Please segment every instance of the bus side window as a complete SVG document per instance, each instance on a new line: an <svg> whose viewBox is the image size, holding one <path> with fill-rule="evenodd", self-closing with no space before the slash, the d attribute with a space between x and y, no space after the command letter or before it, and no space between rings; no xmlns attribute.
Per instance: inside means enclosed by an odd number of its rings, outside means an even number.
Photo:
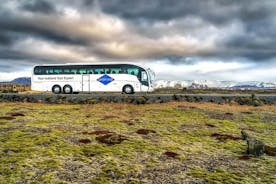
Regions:
<svg viewBox="0 0 276 184"><path fill-rule="evenodd" d="M106 71L103 73L107 74L110 74L110 69L108 68L103 69Z"/></svg>
<svg viewBox="0 0 276 184"><path fill-rule="evenodd" d="M93 69L88 69L87 72L87 74L94 74Z"/></svg>
<svg viewBox="0 0 276 184"><path fill-rule="evenodd" d="M95 73L98 74L104 74L104 69L101 69L97 68L96 70L95 68Z"/></svg>
<svg viewBox="0 0 276 184"><path fill-rule="evenodd" d="M39 75L44 74L42 72L42 68L40 67L35 67L34 72L34 74Z"/></svg>
<svg viewBox="0 0 276 184"><path fill-rule="evenodd" d="M47 68L46 71L46 75L50 75L54 73L53 68Z"/></svg>
<svg viewBox="0 0 276 184"><path fill-rule="evenodd" d="M77 73L82 74L87 74L87 73L86 69L79 69L79 72Z"/></svg>
<svg viewBox="0 0 276 184"><path fill-rule="evenodd" d="M71 69L70 72L70 74L77 74L77 69Z"/></svg>
<svg viewBox="0 0 276 184"><path fill-rule="evenodd" d="M142 71L141 74L141 81L148 81L147 73L144 71Z"/></svg>
<svg viewBox="0 0 276 184"><path fill-rule="evenodd" d="M139 69L137 68L128 68L127 70L127 74L138 76L139 72Z"/></svg>
<svg viewBox="0 0 276 184"><path fill-rule="evenodd" d="M70 74L70 69L64 69L63 72L63 74Z"/></svg>
<svg viewBox="0 0 276 184"><path fill-rule="evenodd" d="M61 74L62 72L62 70L60 69L54 69L54 72L52 73L57 74Z"/></svg>

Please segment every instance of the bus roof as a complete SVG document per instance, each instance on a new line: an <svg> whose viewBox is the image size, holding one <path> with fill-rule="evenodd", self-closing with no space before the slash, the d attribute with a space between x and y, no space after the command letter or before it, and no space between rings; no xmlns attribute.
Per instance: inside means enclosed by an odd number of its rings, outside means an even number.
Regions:
<svg viewBox="0 0 276 184"><path fill-rule="evenodd" d="M34 65L34 67L39 66L60 66L75 65L115 65L119 64L124 65L134 65L145 69L149 68L143 65L138 64L129 62L94 62L92 63L67 63L51 64L40 64Z"/></svg>

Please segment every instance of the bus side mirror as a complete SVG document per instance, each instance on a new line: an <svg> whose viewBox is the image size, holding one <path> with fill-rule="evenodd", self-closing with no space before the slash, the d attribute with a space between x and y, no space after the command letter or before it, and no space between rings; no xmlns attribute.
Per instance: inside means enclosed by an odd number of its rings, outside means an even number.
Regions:
<svg viewBox="0 0 276 184"><path fill-rule="evenodd" d="M143 81L148 81L147 73L144 71L142 71L141 74L142 78L140 79Z"/></svg>

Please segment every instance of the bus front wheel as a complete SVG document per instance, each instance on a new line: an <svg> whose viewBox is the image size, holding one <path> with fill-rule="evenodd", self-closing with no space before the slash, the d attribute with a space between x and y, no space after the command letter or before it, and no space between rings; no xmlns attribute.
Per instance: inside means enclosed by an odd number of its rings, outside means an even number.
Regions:
<svg viewBox="0 0 276 184"><path fill-rule="evenodd" d="M61 87L58 85L54 85L52 88L52 92L55 94L60 94L61 92Z"/></svg>
<svg viewBox="0 0 276 184"><path fill-rule="evenodd" d="M71 86L69 85L65 85L63 88L63 92L66 94L71 94L73 91Z"/></svg>
<svg viewBox="0 0 276 184"><path fill-rule="evenodd" d="M133 94L134 92L134 90L132 86L130 85L125 85L123 88L123 93L128 94Z"/></svg>

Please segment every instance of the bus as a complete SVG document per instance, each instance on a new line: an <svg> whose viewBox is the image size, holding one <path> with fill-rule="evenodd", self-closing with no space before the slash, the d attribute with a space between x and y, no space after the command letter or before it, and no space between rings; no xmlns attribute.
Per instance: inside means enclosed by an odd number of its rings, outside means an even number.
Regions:
<svg viewBox="0 0 276 184"><path fill-rule="evenodd" d="M115 63L100 63L98 64L60 64L42 65L38 65L34 66L31 79L31 89L35 91L45 91L43 92L51 91L56 94L62 93L67 94L82 92L122 92L126 94L132 94L136 92L149 92L153 91L153 82L155 75L151 69L136 65L137 64Z"/></svg>

